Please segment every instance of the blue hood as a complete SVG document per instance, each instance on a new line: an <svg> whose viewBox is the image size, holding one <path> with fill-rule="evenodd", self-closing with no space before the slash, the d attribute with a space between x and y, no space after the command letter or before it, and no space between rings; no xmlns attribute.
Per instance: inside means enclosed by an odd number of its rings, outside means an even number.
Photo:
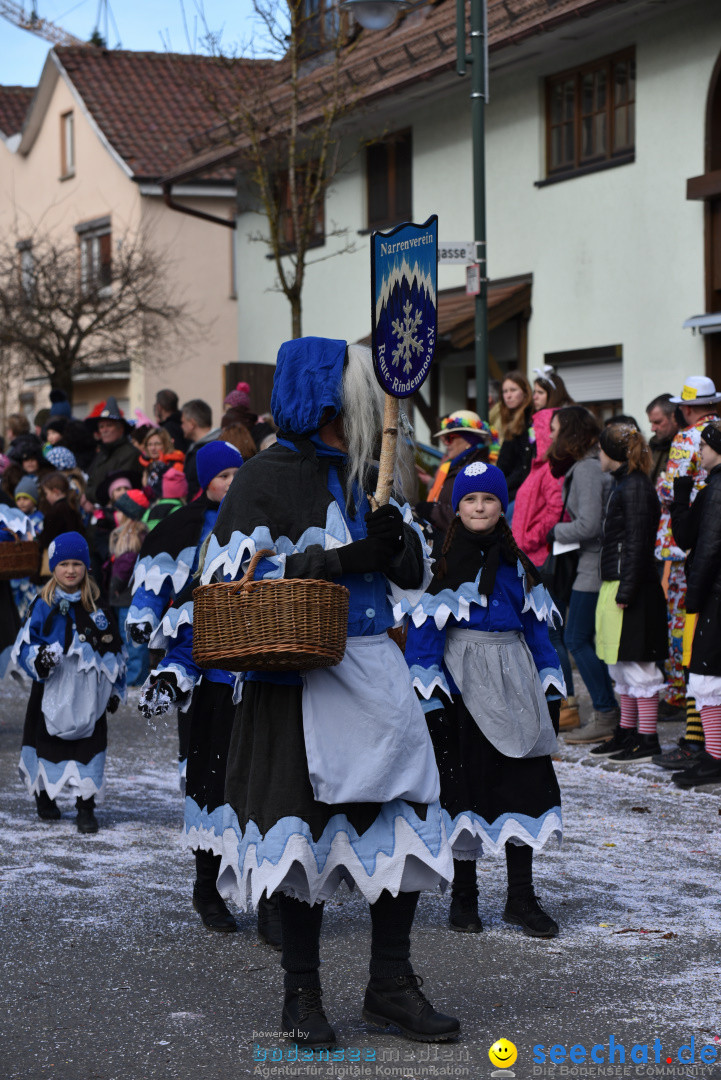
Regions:
<svg viewBox="0 0 721 1080"><path fill-rule="evenodd" d="M341 340L307 337L284 342L278 353L271 403L272 415L281 432L299 435L307 435L319 430L325 409L332 409L332 419L340 412L342 405L342 379L347 343Z"/></svg>

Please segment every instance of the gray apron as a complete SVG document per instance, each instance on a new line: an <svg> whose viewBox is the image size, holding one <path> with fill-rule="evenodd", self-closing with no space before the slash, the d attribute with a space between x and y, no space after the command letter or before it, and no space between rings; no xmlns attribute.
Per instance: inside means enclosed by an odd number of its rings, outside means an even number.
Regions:
<svg viewBox="0 0 721 1080"><path fill-rule="evenodd" d="M461 693L464 704L487 739L504 755L511 758L541 757L557 751L557 742L540 679L528 645L519 631L491 632L454 628L447 632L444 661Z"/></svg>
<svg viewBox="0 0 721 1080"><path fill-rule="evenodd" d="M440 782L432 744L423 712L413 689L408 667L399 648L384 634L348 638L344 657L339 665L303 672L302 712L305 744L310 778L315 800L331 805L349 802L389 802L398 798L429 805L440 797Z"/></svg>

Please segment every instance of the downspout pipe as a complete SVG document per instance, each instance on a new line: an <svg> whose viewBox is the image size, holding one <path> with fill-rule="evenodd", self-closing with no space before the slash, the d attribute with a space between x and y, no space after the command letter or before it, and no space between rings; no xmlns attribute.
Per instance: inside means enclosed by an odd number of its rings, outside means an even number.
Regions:
<svg viewBox="0 0 721 1080"><path fill-rule="evenodd" d="M235 218L226 218L215 215L189 207L178 202L172 197L172 183L163 183L163 197L165 203L171 210L182 213L235 230L236 226L236 222Z"/></svg>

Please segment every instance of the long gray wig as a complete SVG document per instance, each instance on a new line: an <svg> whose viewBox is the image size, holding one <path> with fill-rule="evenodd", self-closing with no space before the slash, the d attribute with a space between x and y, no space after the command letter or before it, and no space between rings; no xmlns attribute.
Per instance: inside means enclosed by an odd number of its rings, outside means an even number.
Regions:
<svg viewBox="0 0 721 1080"><path fill-rule="evenodd" d="M343 404L342 414L344 435L348 449L349 469L346 496L350 500L355 483L366 491L369 469L377 462L382 434L385 395L374 373L371 349L366 346L352 344L348 346L342 386ZM401 415L394 482L395 493L400 496L408 497L414 472L413 447L410 438L410 427L401 406Z"/></svg>

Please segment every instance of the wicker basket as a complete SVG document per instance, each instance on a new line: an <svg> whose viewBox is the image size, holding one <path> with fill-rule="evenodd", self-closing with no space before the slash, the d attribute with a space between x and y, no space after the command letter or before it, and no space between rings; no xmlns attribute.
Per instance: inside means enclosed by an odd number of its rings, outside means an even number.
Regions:
<svg viewBox="0 0 721 1080"><path fill-rule="evenodd" d="M333 666L342 660L346 645L349 593L345 587L325 581L309 579L252 580L257 564L263 557L276 554L273 550L261 550L254 555L241 582L211 584L194 589L193 656L198 665L233 671L257 670L272 671L294 671Z"/></svg>
<svg viewBox="0 0 721 1080"><path fill-rule="evenodd" d="M36 541L21 540L13 533L14 541L0 543L0 580L11 580L36 575L40 567L40 548Z"/></svg>

